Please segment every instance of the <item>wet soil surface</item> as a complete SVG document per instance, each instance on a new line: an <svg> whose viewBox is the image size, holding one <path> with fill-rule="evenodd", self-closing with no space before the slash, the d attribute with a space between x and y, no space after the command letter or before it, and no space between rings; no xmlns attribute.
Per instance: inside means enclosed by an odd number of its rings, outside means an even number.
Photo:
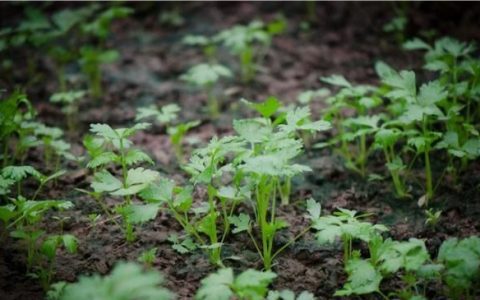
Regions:
<svg viewBox="0 0 480 300"><path fill-rule="evenodd" d="M354 83L376 83L373 63L380 58L395 67L420 70L422 61L421 54L401 51L396 42L382 31L382 27L393 15L392 5L384 3L317 3L317 20L306 30L299 26L306 17L305 3L182 3L177 4L186 22L178 28L159 24L158 17L162 11L172 8L175 4L135 4L136 15L115 23L108 45L120 50L121 60L104 68L105 97L100 103L82 102L76 132L68 137L75 154L82 155L81 138L87 131L89 123L104 122L116 126L128 125L134 121L136 107L152 104L162 105L174 102L183 107L182 120L200 119L203 123L188 135L205 144L212 136L231 133L231 119L246 115L237 102L240 97L259 101L272 94L285 102L293 102L302 90L323 87L318 77L340 73ZM392 196L390 182L368 182L344 169L340 160L328 151L309 151L301 160L312 167L313 172L294 180L294 205L280 208L280 214L291 226L277 238L280 245L307 226L303 199L311 195L322 203L324 213L330 213L338 207L373 213L372 221L389 225L392 238L403 240L413 237L424 238L433 257L442 241L450 237L465 237L478 234L480 227L480 197L478 191L480 164L474 163L455 185L447 180L439 189L433 207L444 210L439 225L435 230L424 227L424 211L416 205L416 199L401 202ZM43 198L71 200L75 205L64 227L65 232L74 234L80 241L78 254L72 255L60 252L57 260L55 280L74 281L78 275L96 272L106 274L118 260L136 260L141 252L152 247L159 249L153 266L165 275L167 284L181 299L191 299L202 278L214 269L200 252L187 255L176 253L167 240L169 234L181 232L180 227L167 212L161 211L155 220L137 230L138 238L133 244L126 243L118 226L103 222L93 226L87 215L102 212L94 200L74 189L89 187L90 173L73 165L66 165L68 174L44 192ZM250 22L253 16L266 21L281 11L288 20L288 32L276 38L255 81L248 86L234 80L219 88L223 93L223 113L219 120L211 122L203 112L205 95L189 90L177 77L189 67L203 60L201 51L184 46L179 42L184 35L194 33L211 34L240 22ZM310 233L276 259L274 270L278 275L272 289L310 290L320 299L331 299L334 292L345 280L339 245L319 246ZM478 27L479 5L473 4L437 3L411 3L407 36L421 30L435 28L440 34L468 40L480 39ZM11 239L3 237L0 249L0 300L43 299L45 294L38 282L26 276L23 246ZM156 169L180 181L184 180L184 174L177 166L164 128L155 128L135 136L135 143L156 159ZM50 125L66 127L61 110L44 100L55 90L55 78L47 64L42 67L45 83L28 87L29 97L39 112L39 119ZM239 271L250 267L262 268L251 241L239 234L226 240L224 257L235 255L241 259L225 260L225 264ZM26 162L42 167L41 156L31 153ZM224 53L220 53L225 65L237 66L236 60ZM16 84L25 84L29 79L19 70L15 75ZM59 231L59 223L50 221L43 225L52 233ZM395 286L395 280L389 280L381 287L387 291ZM381 159L373 157L371 168L382 165ZM319 103L312 108L317 111L325 104ZM12 88L9 82L1 81L2 85ZM428 297L437 297L434 290ZM112 206L115 199L107 199Z"/></svg>

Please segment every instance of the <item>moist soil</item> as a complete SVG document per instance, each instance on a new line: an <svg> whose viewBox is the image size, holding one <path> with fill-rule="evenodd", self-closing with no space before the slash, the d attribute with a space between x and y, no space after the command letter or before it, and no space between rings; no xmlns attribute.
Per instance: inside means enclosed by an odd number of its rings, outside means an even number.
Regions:
<svg viewBox="0 0 480 300"><path fill-rule="evenodd" d="M241 97L260 101L273 94L286 103L294 102L301 91L323 87L318 77L341 73L353 83L378 83L373 66L379 58L397 68L421 70L422 62L421 53L402 51L395 39L382 31L382 26L394 16L394 5L387 3L316 3L317 16L308 29L302 27L306 19L306 3L237 2L228 3L129 3L136 11L135 15L114 23L113 32L107 44L121 53L121 60L104 68L104 97L98 103L90 99L82 101L75 131L67 134L74 155L83 155L81 137L86 134L90 123L107 123L113 126L128 126L134 122L136 107L152 104L176 103L183 107L182 120L201 120L201 125L188 134L192 149L196 143L207 143L212 136L232 133L231 120L249 115L238 101ZM480 205L478 189L480 174L480 162L474 162L456 182L445 176L431 207L443 210L439 225L433 229L425 226L424 209L417 206L417 201L423 194L419 191L409 200L394 199L390 182L370 182L345 169L340 159L331 151L308 149L300 161L312 167L313 172L294 179L293 204L280 208L279 215L291 225L278 236L278 245L283 244L306 226L304 199L311 196L322 203L324 215L342 207L372 214L371 221L385 223L390 229L389 236L402 241L412 237L425 239L428 248L434 257L440 244L447 238L477 235L480 229ZM75 281L80 274L107 273L118 260L136 260L142 251L156 246L158 250L153 267L165 275L166 285L182 299L191 299L202 278L215 270L201 252L183 255L174 251L167 239L171 233L181 234L181 228L166 211L161 211L155 220L138 229L136 242L126 243L120 228L102 219L95 226L87 219L89 214L100 213L101 209L93 199L79 192L74 188L88 188L92 176L90 172L72 163L63 166L69 173L45 190L41 198L71 200L76 206L66 213L70 218L64 223L64 232L74 234L80 241L77 255L60 252L55 265L56 272L54 281ZM204 111L206 96L199 92L190 90L177 77L189 67L204 60L201 51L181 44L181 39L187 34L212 34L238 23L249 23L253 17L267 21L274 17L281 12L288 20L288 32L275 38L253 83L246 85L234 80L219 87L222 98L222 113L219 119L212 121ZM346 281L340 245L324 246L316 244L311 232L307 234L277 258L273 270L279 275L271 288L276 289L308 290L321 299L333 299L333 293ZM406 33L410 38L422 30L435 29L440 36L447 35L467 41L480 39L478 24L480 8L477 3L411 3L408 12L409 22ZM25 275L25 256L21 243L4 236L0 247L0 300L44 299L45 294L37 280ZM0 84L8 90L17 85L26 86L29 97L38 111L40 120L51 126L65 127L66 122L60 109L45 100L56 90L56 79L47 58L42 58L38 65L40 79L36 81L29 77L24 68L19 68L7 78L2 73ZM186 181L185 173L178 167L164 128L156 127L135 136L134 143L149 153L156 161L156 169L179 182ZM262 265L249 239L241 235L231 235L227 240L224 249L225 264L239 271L249 268L261 269ZM186 22L178 27L159 24L158 14L175 7L179 9ZM18 17L19 7L1 3L2 19ZM25 162L45 171L40 152L31 152ZM381 156L371 156L369 163L370 172L383 172ZM392 291L399 287L399 281L394 278L383 282L381 290ZM42 225L51 233L59 232L60 224L50 219ZM220 58L227 66L238 66L235 59L220 51ZM21 63L23 57L35 49L26 49L11 60ZM428 293L429 299L442 299L433 288ZM324 103L316 102L312 109L318 115ZM62 3L49 7L54 11L56 6L81 5ZM376 299L374 295L350 299ZM107 198L107 203L113 206L116 200ZM421 190L413 182L412 191Z"/></svg>

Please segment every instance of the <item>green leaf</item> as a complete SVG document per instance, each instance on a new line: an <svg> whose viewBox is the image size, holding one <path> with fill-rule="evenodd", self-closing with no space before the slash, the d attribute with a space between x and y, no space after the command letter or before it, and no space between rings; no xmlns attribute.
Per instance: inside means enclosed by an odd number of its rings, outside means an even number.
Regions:
<svg viewBox="0 0 480 300"><path fill-rule="evenodd" d="M123 196L136 194L158 179L159 179L159 173L155 171L150 170L141 167L137 168L128 170L127 175L125 187L123 187L115 191L110 191L111 195Z"/></svg>
<svg viewBox="0 0 480 300"><path fill-rule="evenodd" d="M11 179L15 181L19 181L24 179L29 175L30 175L36 178L40 178L42 177L41 173L31 166L7 166L2 169L1 173L2 177L6 178L7 179Z"/></svg>
<svg viewBox="0 0 480 300"><path fill-rule="evenodd" d="M316 202L313 198L309 198L307 201L307 210L309 214L309 218L312 220L315 220L319 218L321 213L321 207L320 203Z"/></svg>
<svg viewBox="0 0 480 300"><path fill-rule="evenodd" d="M403 44L403 48L407 50L431 50L432 48L432 47L422 40L418 38L414 38L414 39L408 41Z"/></svg>
<svg viewBox="0 0 480 300"><path fill-rule="evenodd" d="M64 245L68 252L72 254L77 253L78 243L76 237L70 234L65 234L61 236L61 240L62 239Z"/></svg>
<svg viewBox="0 0 480 300"><path fill-rule="evenodd" d="M232 77L231 71L226 67L222 65L218 64L198 64L189 69L185 74L179 78L183 80L190 84L201 87L206 87L215 84L220 78L225 77Z"/></svg>
<svg viewBox="0 0 480 300"><path fill-rule="evenodd" d="M104 166L110 163L116 162L119 158L119 156L112 152L104 152L99 155L94 157L93 157L87 165L87 168L91 168L93 169L102 166Z"/></svg>
<svg viewBox="0 0 480 300"><path fill-rule="evenodd" d="M264 299L266 294L268 290L268 286L277 276L275 273L268 271L263 272L251 269L248 269L236 277L233 284L233 289L235 290L235 294L241 299Z"/></svg>
<svg viewBox="0 0 480 300"><path fill-rule="evenodd" d="M233 272L231 268L224 268L226 269L221 269L216 272L209 275L205 278L201 280L201 285L196 294L195 297L196 300L229 300L233 296L233 292L230 288L234 281L234 277Z"/></svg>
<svg viewBox="0 0 480 300"><path fill-rule="evenodd" d="M128 223L133 224L142 224L148 221L155 219L156 216L159 210L159 206L156 204L131 204L120 209L120 213L126 218Z"/></svg>
<svg viewBox="0 0 480 300"><path fill-rule="evenodd" d="M139 195L141 198L149 202L168 202L173 200L173 191L175 186L175 182L166 178L161 177L159 181L152 183L146 188L141 191Z"/></svg>
<svg viewBox="0 0 480 300"><path fill-rule="evenodd" d="M250 230L250 217L246 214L242 213L237 216L231 216L227 219L231 224L235 226L235 227L232 231L232 233L236 234L237 233Z"/></svg>
<svg viewBox="0 0 480 300"><path fill-rule="evenodd" d="M243 138L250 143L260 143L268 139L272 132L272 128L266 125L262 120L254 119L243 119L241 120L233 120L233 126L234 130L239 134L239 136Z"/></svg>
<svg viewBox="0 0 480 300"><path fill-rule="evenodd" d="M353 86L341 75L332 75L327 77L323 77L319 78L324 82L333 85L347 88L351 88Z"/></svg>
<svg viewBox="0 0 480 300"><path fill-rule="evenodd" d="M265 118L269 118L275 114L281 106L281 104L279 100L275 97L272 96L267 98L264 102L256 103L251 102L247 100L243 99L241 100L245 103L251 108L255 110L259 113Z"/></svg>
<svg viewBox="0 0 480 300"><path fill-rule="evenodd" d="M351 258L347 263L345 268L349 276L347 282L341 290L337 290L334 295L337 296L341 296L360 295L372 293L378 291L382 276L369 261L359 259L355 258Z"/></svg>
<svg viewBox="0 0 480 300"><path fill-rule="evenodd" d="M174 299L173 294L161 286L163 282L163 277L156 271L143 271L143 269L139 264L121 262L116 265L111 274L103 277L96 275L89 277L82 276L77 283L69 284L65 287L64 292L60 300L90 300L95 299L124 300L128 299L151 300L169 300Z"/></svg>
<svg viewBox="0 0 480 300"><path fill-rule="evenodd" d="M136 149L132 149L127 152L127 153L125 157L125 162L128 166L139 163L144 162L154 165L154 161L144 152L140 150Z"/></svg>
<svg viewBox="0 0 480 300"><path fill-rule="evenodd" d="M121 189L123 185L121 181L112 175L112 174L105 170L102 170L102 171L95 173L93 183L92 181L91 186L95 192L112 192Z"/></svg>

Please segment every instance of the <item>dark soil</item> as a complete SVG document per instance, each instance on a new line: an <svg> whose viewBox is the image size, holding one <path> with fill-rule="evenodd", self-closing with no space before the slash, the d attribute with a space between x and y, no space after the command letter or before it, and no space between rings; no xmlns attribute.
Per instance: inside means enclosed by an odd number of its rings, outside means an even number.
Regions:
<svg viewBox="0 0 480 300"><path fill-rule="evenodd" d="M308 31L300 29L300 23L306 18L305 3L135 3L136 15L116 23L108 43L120 51L122 59L104 69L105 96L101 103L83 102L80 109L78 129L68 138L76 155L82 155L81 137L87 132L89 123L108 123L115 127L133 123L136 107L153 103L160 105L175 102L184 108L181 116L186 120L202 119L202 125L189 135L205 143L214 135L223 135L231 132L231 119L246 114L237 103L240 97L259 101L273 94L286 103L293 102L301 91L322 86L318 77L340 73L354 83L376 83L373 63L380 59L402 69L421 69L422 54L402 51L396 42L382 31L382 27L393 15L392 4L385 3L317 3L317 20ZM389 182L367 182L343 168L340 160L327 151L309 151L302 160L315 170L304 177L295 179L294 205L281 209L280 213L291 225L278 239L280 245L306 226L304 203L300 200L310 195L321 202L325 213L332 212L338 207L373 213L372 221L386 223L391 229L390 234L394 239L423 238L433 256L446 238L478 235L480 228L480 196L478 192L480 163L474 163L455 185L446 178L433 202L434 207L443 210L442 219L435 230L424 227L424 210L416 205L420 192L411 200L401 201L394 198ZM170 233L180 232L180 227L167 212L160 212L157 218L139 230L136 242L128 245L118 227L101 222L93 227L86 216L101 211L93 199L78 192L74 188L88 188L92 174L74 165L67 165L70 172L55 185L45 191L43 198L71 200L76 204L64 229L80 239L78 255L58 254L55 281L74 281L80 274L105 273L119 260L136 260L141 252L152 247L159 247L154 266L166 276L167 286L182 299L192 299L201 279L214 269L200 252L189 255L181 255L173 250L167 239ZM211 34L237 23L250 22L253 16L266 21L281 11L288 20L288 33L275 38L262 69L253 84L247 86L235 81L224 85L223 113L221 119L211 123L203 112L205 97L200 93L190 91L177 77L188 68L202 61L201 51L181 45L180 38L189 33ZM334 292L345 281L339 246L318 246L308 235L278 257L274 270L278 276L272 288L312 291L319 299L331 299ZM467 40L478 40L480 36L478 25L480 6L476 3L410 3L408 37L424 29L435 29L441 34ZM45 294L37 281L26 276L23 247L12 239L4 238L0 247L0 300L42 299ZM26 86L30 98L39 112L39 119L50 125L65 127L62 111L45 100L56 88L55 76L47 61L41 60L39 66L43 83L32 83L21 66L9 79L4 73L0 77L0 88L10 90L16 85ZM136 135L135 142L157 161L156 169L180 181L184 180L182 171L178 169L167 136L161 127ZM240 235L228 238L224 256L239 255L241 260L225 260L226 264L240 270L250 267L261 268L261 263L248 239ZM179 8L186 22L178 28L158 24L159 12L175 5ZM0 7L2 18L7 14L14 20L20 8L3 3ZM32 152L26 162L43 168L40 154ZM58 232L59 224L49 221L45 225L49 232ZM222 53L226 65L237 65L234 59ZM395 287L395 280L385 281L384 290ZM371 169L383 164L372 159ZM431 299L439 299L435 291L431 291ZM22 62L20 53L17 59L20 67ZM319 111L322 102L314 110Z"/></svg>

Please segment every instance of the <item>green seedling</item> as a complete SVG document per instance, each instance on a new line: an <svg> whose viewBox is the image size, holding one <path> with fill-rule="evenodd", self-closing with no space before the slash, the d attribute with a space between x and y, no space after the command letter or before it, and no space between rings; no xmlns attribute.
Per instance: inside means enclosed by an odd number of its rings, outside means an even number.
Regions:
<svg viewBox="0 0 480 300"><path fill-rule="evenodd" d="M85 34L96 37L103 44L107 38L110 34L110 28L113 21L119 19L125 18L134 13L133 9L127 7L117 6L112 6L99 13L92 21L82 26L82 30Z"/></svg>
<svg viewBox="0 0 480 300"><path fill-rule="evenodd" d="M187 238L182 241L174 234L170 239L175 250L181 253L185 253L200 248L206 252L212 264L222 265L221 251L224 240L230 231L230 224L229 220L239 202L247 197L241 186L223 186L221 179L232 165L224 162L227 156L243 150L242 145L237 138L225 137L221 139L213 138L207 146L194 152L188 164L183 167L190 175L193 186L176 187L174 182L164 179L151 186L140 194L146 201L154 203L165 203L168 209L187 234ZM192 194L193 188L207 188L206 201L194 208Z"/></svg>
<svg viewBox="0 0 480 300"><path fill-rule="evenodd" d="M175 299L174 294L172 293L163 286L164 282L163 276L157 271L153 270L143 271L141 266L137 264L129 262L119 262L114 268L110 274L102 277L97 274L89 277L85 276L81 276L77 283L71 283L59 282L53 285L47 296L47 300L88 300L97 298L100 299L119 300L128 299L151 300L170 300Z"/></svg>
<svg viewBox="0 0 480 300"><path fill-rule="evenodd" d="M203 89L207 95L207 99L208 109L209 113L212 118L217 118L220 111L220 106L219 101L214 89L218 81L222 78L228 78L232 77L231 71L226 67L222 65L218 64L198 64L189 69L186 73L181 76L180 79L195 87Z"/></svg>
<svg viewBox="0 0 480 300"><path fill-rule="evenodd" d="M136 204L132 203L132 198L160 177L158 172L140 167L134 168L129 167L145 162L152 164L154 163L148 155L140 150L131 148L132 142L128 139L137 132L147 128L151 125L147 123L139 123L129 128L112 129L108 124L92 124L90 130L97 138L88 138L83 142L86 142L90 155L93 155L86 167L96 169L91 186L94 192L101 194L106 193L115 197L120 197L125 200L116 207L116 211L123 217L124 225L124 229L127 241L131 242L135 239L133 226L136 224L141 224L154 218L158 211L158 206L150 204ZM121 168L121 178L119 179L106 168L111 165Z"/></svg>
<svg viewBox="0 0 480 300"><path fill-rule="evenodd" d="M64 247L67 252L71 254L77 254L78 241L73 235L67 234L61 235L51 235L46 238L41 245L39 253L40 253L42 258L44 258L46 266L41 265L36 272L36 276L38 276L40 280L45 291L49 290L54 273L54 267L56 255L58 250Z"/></svg>
<svg viewBox="0 0 480 300"><path fill-rule="evenodd" d="M404 138L404 132L400 129L393 127L389 129L388 122L376 132L375 137L375 146L379 148L383 151L386 162L386 166L391 176L393 183L394 183L395 193L397 197L402 198L408 197L408 193L405 186L405 182L403 178L404 172L407 166L404 163L401 156L398 152L396 147L400 139Z"/></svg>
<svg viewBox="0 0 480 300"><path fill-rule="evenodd" d="M247 232L256 248L267 270L271 269L273 259L307 231L302 232L275 252L273 248L276 232L286 227L287 223L276 217L276 209L277 195L281 198L284 204L288 203L291 191L290 179L296 175L311 170L306 166L296 164L292 161L302 152L302 141L296 138L296 132L304 130L315 132L329 128L328 122L322 121L313 122L309 120L310 112L308 108L293 108L272 122L271 117L276 113L280 106L278 100L271 98L262 103L253 103L245 101L248 105L259 112L264 118L238 120L234 120L234 128L238 135L239 141L243 143L243 150L237 151L237 157L233 158L233 173L234 182L243 183L252 193L251 203L255 213L255 222L261 234L261 243L257 243L253 234L251 221L249 216L245 214L229 217L231 223L235 226L233 233ZM204 167L209 165L203 162Z"/></svg>
<svg viewBox="0 0 480 300"><path fill-rule="evenodd" d="M378 63L376 67L379 74L382 79L383 83L391 87L386 96L400 103L400 108L398 116L398 121L403 127L407 136L407 143L414 148L415 154L424 156L425 174L425 204L428 205L428 201L431 200L434 194L434 188L432 171L430 159L430 153L434 148L434 143L442 137L443 133L434 130L433 123L446 117L439 104L447 98L448 94L443 85L438 81L433 81L422 85L418 92L416 86L415 73L411 71L405 71L397 72L383 63Z"/></svg>
<svg viewBox="0 0 480 300"><path fill-rule="evenodd" d="M162 11L158 18L160 24L172 27L180 27L185 24L185 20L178 8L169 10L163 11Z"/></svg>
<svg viewBox="0 0 480 300"><path fill-rule="evenodd" d="M155 260L158 248L154 247L141 253L137 260L142 263L149 269L151 268Z"/></svg>
<svg viewBox="0 0 480 300"><path fill-rule="evenodd" d="M333 243L338 238L342 239L344 256L344 263L347 264L352 258L354 253L353 246L353 241L357 239L368 243L379 234L388 230L384 225L378 224L373 224L360 220L368 216L368 214L358 215L356 211L338 208L340 209L332 215L320 217L320 205L312 202L309 205L310 218L313 224L312 227L317 231L316 236L318 243Z"/></svg>
<svg viewBox="0 0 480 300"><path fill-rule="evenodd" d="M90 88L90 92L93 97L97 99L101 97L103 93L102 89L102 85L101 66L105 64L109 64L115 62L119 57L119 53L114 50L103 50L98 48L94 48L89 46L85 46L80 49L81 60L80 61L81 67L88 80Z"/></svg>
<svg viewBox="0 0 480 300"><path fill-rule="evenodd" d="M77 90L75 91L61 92L53 94L50 98L51 103L58 103L62 105L62 110L65 114L67 119L67 126L70 132L74 132L76 128L76 120L78 112L79 103L78 102L86 96L86 92L81 90Z"/></svg>
<svg viewBox="0 0 480 300"><path fill-rule="evenodd" d="M169 104L159 108L153 105L147 107L139 108L137 111L136 120L153 119L160 125L167 126L167 130L177 161L181 164L185 163L183 141L186 134L189 130L199 125L199 121L193 121L174 125L178 118L178 114L182 108L175 104Z"/></svg>
<svg viewBox="0 0 480 300"><path fill-rule="evenodd" d="M440 220L442 212L442 210L438 210L428 209L424 211L426 216L425 225L435 228L438 224Z"/></svg>
<svg viewBox="0 0 480 300"><path fill-rule="evenodd" d="M70 201L47 200L38 201L28 200L21 196L16 199L12 199L11 203L0 207L0 220L4 223L7 230L10 231L10 236L20 240L25 243L27 255L26 263L27 265L27 273L33 271L35 265L38 270L40 275L45 274L41 281L47 286L53 271L51 262L54 257L51 252L47 252L51 256L47 256L49 264L47 269L43 268L41 262L42 255L45 254L44 247L48 247L48 245L39 245L41 239L45 236L45 232L39 228L39 224L43 219L46 212L52 209L57 209L62 210L71 208L73 205ZM47 236L45 242L51 237ZM68 247L65 242L66 247Z"/></svg>
<svg viewBox="0 0 480 300"><path fill-rule="evenodd" d="M185 162L184 149L183 144L185 136L189 130L199 125L201 123L198 121L189 121L191 122L181 123L167 128L167 132L170 138L170 141L173 147L175 155L179 164L183 164Z"/></svg>
<svg viewBox="0 0 480 300"><path fill-rule="evenodd" d="M66 173L66 171L62 170L59 171L50 175L44 175L31 166L8 166L1 169L0 176L0 196L6 196L10 194L12 186L16 184L16 195L21 197L22 193L22 181L29 177L34 178L39 184L37 188L31 197L32 200L35 200L42 189L47 183L58 178Z"/></svg>
<svg viewBox="0 0 480 300"><path fill-rule="evenodd" d="M466 43L447 37L437 40L432 47L422 40L417 38L405 43L404 48L410 50L426 50L424 68L439 74L438 80L442 85L448 94L448 100L440 103L446 115L444 122L448 133L457 135L458 143L457 148L461 147L473 138L478 138L478 130L475 126L475 119L480 116L480 106L476 100L480 94L480 60L470 57L477 47L472 43ZM461 157L462 164L461 168L464 169L469 159L465 156ZM453 172L456 168L452 164L452 159L450 158L450 168ZM458 157L455 152L449 151L450 156Z"/></svg>
<svg viewBox="0 0 480 300"><path fill-rule="evenodd" d="M406 27L408 23L408 19L404 16L396 16L383 26L383 31L386 33L394 35L396 42L401 45L405 40L405 33Z"/></svg>
<svg viewBox="0 0 480 300"><path fill-rule="evenodd" d="M23 130L22 123L32 118L34 114L34 111L30 103L26 97L26 95L18 91L16 91L1 101L0 102L0 139L2 146L2 150L3 168L12 163L11 158L15 159L19 157L24 147L37 144L35 140L29 139L29 143L26 142L28 134ZM12 141L16 135L20 141L16 145L12 145ZM15 146L13 156L10 152L12 146ZM24 114L22 110L22 106L25 106L27 110ZM22 145L22 140L23 142L23 148Z"/></svg>
<svg viewBox="0 0 480 300"><path fill-rule="evenodd" d="M66 93L68 90L68 83L66 71L67 67L78 60L79 56L77 48L77 44L80 37L80 25L92 16L98 10L98 5L93 4L88 6L75 9L66 8L53 14L51 18L51 25L48 31L44 36L46 40L45 43L47 47L46 52L53 62L58 80L59 88L58 86L59 93Z"/></svg>
<svg viewBox="0 0 480 300"><path fill-rule="evenodd" d="M270 271L263 272L251 269L249 269L236 276L235 277L232 268L224 268L208 276L201 281L201 285L195 296L196 300L216 299L221 300L228 300L234 297L239 300L256 299L265 299L268 291L268 285L275 279L277 275Z"/></svg>
<svg viewBox="0 0 480 300"><path fill-rule="evenodd" d="M199 47L201 48L203 53L208 60L212 63L216 61L217 47L216 42L213 38L202 35L187 35L182 39L182 43L189 46L195 47Z"/></svg>
<svg viewBox="0 0 480 300"><path fill-rule="evenodd" d="M265 24L260 21L254 21L246 25L237 25L223 31L214 36L214 40L221 42L226 47L230 53L239 57L241 69L241 77L244 82L250 82L254 79L256 71L258 65L260 65L270 47L273 37L285 31L286 27L286 23L284 19L280 18L268 24Z"/></svg>
<svg viewBox="0 0 480 300"><path fill-rule="evenodd" d="M369 155L372 149L372 145L368 141L369 137L373 136L378 129L378 124L382 116L370 114L372 109L382 104L381 98L376 95L376 88L366 85L360 85L354 86L341 75L333 75L328 77L321 77L322 81L340 88L337 94L327 99L329 106L325 111L325 120L331 121L333 126L337 132L331 140L326 143L317 144L316 147L332 146L338 148L338 152L344 159L348 168L358 173L364 178L367 174L366 168ZM347 111L353 111L355 115L349 117L345 116Z"/></svg>

